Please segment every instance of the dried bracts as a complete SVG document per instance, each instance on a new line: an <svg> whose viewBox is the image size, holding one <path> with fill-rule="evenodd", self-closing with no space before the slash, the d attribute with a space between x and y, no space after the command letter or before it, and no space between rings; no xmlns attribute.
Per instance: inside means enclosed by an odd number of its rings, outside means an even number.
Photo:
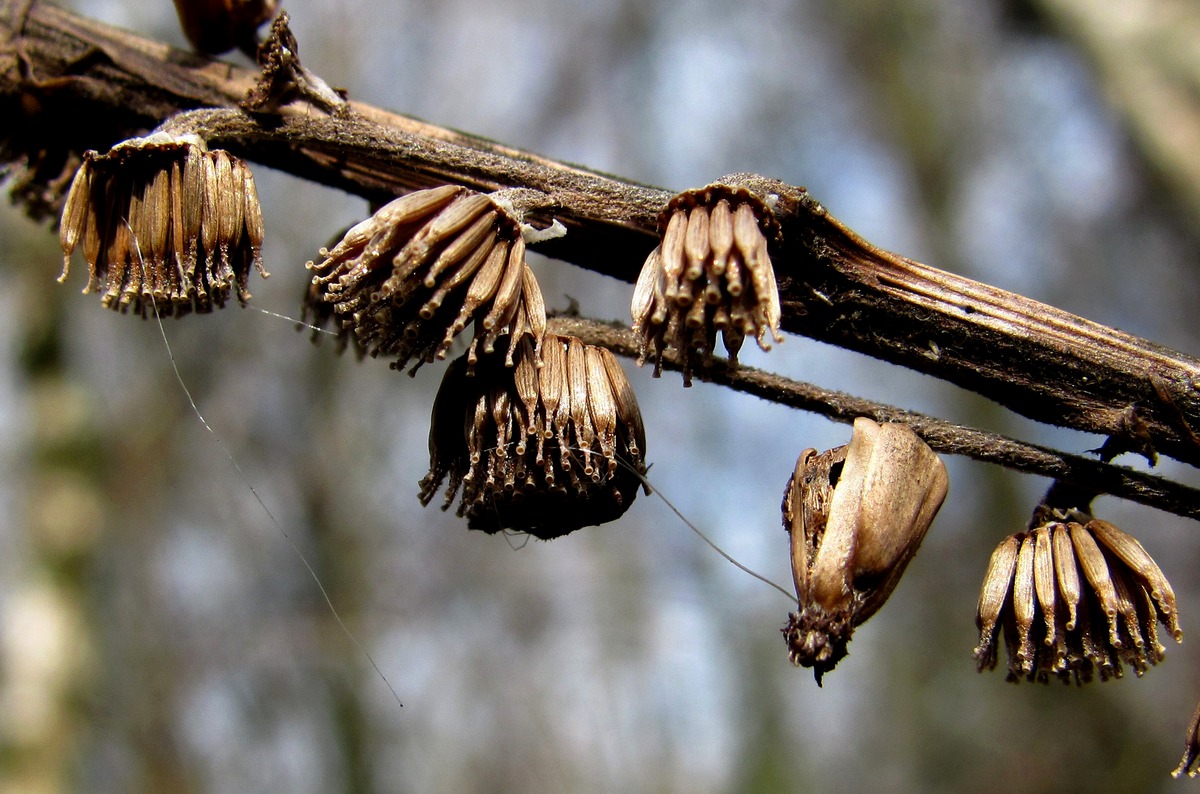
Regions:
<svg viewBox="0 0 1200 794"><path fill-rule="evenodd" d="M628 509L642 483L646 443L639 407L619 363L607 349L588 345L575 338L547 335L542 346L543 367L537 368L531 339L521 340L510 369L497 354L479 360L470 376L465 356L450 364L434 405L430 436L431 471L421 482L420 500L427 505L447 478L445 510L462 490L458 514L467 516L470 528L493 532L505 529L523 531L547 539L616 519Z"/></svg>
<svg viewBox="0 0 1200 794"><path fill-rule="evenodd" d="M263 220L251 170L239 159L222 150L208 151L196 137L160 134L124 141L105 154L87 151L65 201L59 232L65 263L60 282L67 278L71 253L81 246L89 268L89 280L83 292L100 292L103 305L124 312L131 308L145 316L154 307L161 315L206 312L224 305L234 287L243 304L250 296L246 283L252 266L265 276L262 265Z"/></svg>
<svg viewBox="0 0 1200 794"><path fill-rule="evenodd" d="M446 357L455 337L473 322L475 331L468 352L468 369L473 367L481 355L493 353L505 336L507 366L513 366L516 343L528 337L537 347L547 325L541 292L525 260L525 246L518 221L490 197L455 185L412 192L387 204L368 219L351 228L332 250L322 250L323 262L308 265L315 271L308 297L310 314L318 319L331 317L361 350L372 355L395 356L398 369L415 360L417 365Z"/></svg>
<svg viewBox="0 0 1200 794"><path fill-rule="evenodd" d="M1098 670L1101 680L1123 676L1123 663L1131 666L1138 677L1164 658L1165 648L1158 642L1157 623L1162 622L1177 641L1182 639L1173 592L1161 570L1137 540L1111 524L1076 511L1051 510L1042 505L1036 513L1033 528L1005 539L992 554L978 605L979 646L974 651L980 671L995 668L1001 628L1008 651L1009 680L1089 682Z"/></svg>
<svg viewBox="0 0 1200 794"><path fill-rule="evenodd" d="M853 629L871 617L890 596L947 494L949 480L943 463L911 429L901 424L879 424L862 417L855 419L851 444L821 453L808 449L802 452L786 490L783 505L784 524L790 535L793 572L799 603L783 630L792 663L813 668L817 682L845 656Z"/></svg>
<svg viewBox="0 0 1200 794"><path fill-rule="evenodd" d="M647 258L635 288L631 309L634 332L640 336L640 361L653 360L658 375L665 349L673 348L681 359L685 384L690 384L694 368L714 353L717 332L733 364L746 337L755 338L762 349L769 350L773 341L782 341L779 331L781 312L777 284L768 249L779 237L779 226L769 205L745 188L716 184L679 194L671 200L659 218L661 243Z"/></svg>

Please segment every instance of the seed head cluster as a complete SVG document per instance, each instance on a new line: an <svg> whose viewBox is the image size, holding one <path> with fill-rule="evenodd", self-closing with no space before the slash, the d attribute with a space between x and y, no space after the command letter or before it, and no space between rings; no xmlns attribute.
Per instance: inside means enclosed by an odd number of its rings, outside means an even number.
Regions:
<svg viewBox="0 0 1200 794"><path fill-rule="evenodd" d="M525 337L534 341L535 353L547 326L543 299L536 281L525 260L525 246L517 220L489 196L456 185L412 192L385 205L371 217L351 228L332 250L322 249L323 262L308 265L315 273L307 299L307 314L319 321L332 318L361 352L397 358L393 366L402 368L415 359L415 367L447 356L454 338L473 321L475 330L466 359L471 370L482 355L494 353L502 337L508 337L506 364L511 368L516 344Z"/></svg>
<svg viewBox="0 0 1200 794"><path fill-rule="evenodd" d="M447 371L435 401L430 434L430 472L421 482L420 500L427 505L448 477L444 509L448 508L461 488L460 516L466 515L470 527L491 533L510 528L547 539L618 518L628 509L641 485L646 442L640 411L629 383L615 357L605 348L589 345L576 338L548 334L544 340L539 368L531 339L520 341L511 369L495 355L478 361L471 376L465 356L455 361Z"/></svg>
<svg viewBox="0 0 1200 794"><path fill-rule="evenodd" d="M639 364L653 360L656 374L660 374L663 352L672 347L681 359L685 384L689 384L696 365L714 353L718 331L731 363L735 363L746 336L756 339L763 351L771 349L771 340L782 341L779 331L781 311L777 285L768 247L779 235L779 226L768 204L744 188L714 184L680 194L671 200L659 218L661 243L647 258L636 285L631 306L634 333L640 336Z"/></svg>
<svg viewBox="0 0 1200 794"><path fill-rule="evenodd" d="M207 151L197 138L159 135L125 141L104 154L86 151L65 200L60 226L64 265L60 281L67 279L71 254L81 246L90 274L84 293L99 292L104 306L124 312L131 308L145 317L152 306L161 314L205 313L223 305L235 286L240 303L251 297L246 284L252 265L265 277L262 261L263 220L253 177L244 162L222 150Z"/></svg>
<svg viewBox="0 0 1200 794"><path fill-rule="evenodd" d="M1123 676L1123 663L1131 666L1137 676L1164 659L1165 648L1158 642L1157 623L1162 622L1177 641L1182 640L1174 593L1161 570L1137 540L1110 523L1073 511L1067 514L1059 513L1028 531L1006 538L992 553L978 607L979 645L974 652L980 671L996 667L999 631L1002 626L1009 659L1008 680L1048 682L1052 678L1079 684L1091 681L1097 670L1102 681Z"/></svg>

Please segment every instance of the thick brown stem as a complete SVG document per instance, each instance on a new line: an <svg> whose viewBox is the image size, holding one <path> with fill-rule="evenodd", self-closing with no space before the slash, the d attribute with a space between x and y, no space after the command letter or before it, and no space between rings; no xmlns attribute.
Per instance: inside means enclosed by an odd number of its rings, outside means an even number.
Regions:
<svg viewBox="0 0 1200 794"><path fill-rule="evenodd" d="M195 131L245 157L376 200L418 187L453 182L483 189L525 188L533 222L560 219L570 233L539 248L552 256L632 283L656 238L656 216L671 194L353 102L331 115L327 107L295 101L276 114L251 116L237 107L256 84L257 74L174 50L39 3L32 6L8 0L0 24L0 98L10 127L37 128L53 123L55 145L81 148L109 144L97 138L145 130L186 109L209 108L171 120L172 127ZM913 368L973 390L1033 419L1125 439L1129 448L1159 452L1199 465L1200 361L1017 295L908 260L870 245L831 216L802 189L748 174L738 179L779 197L776 208L785 236L776 261L787 330ZM69 113L81 103L87 107L88 124Z"/></svg>

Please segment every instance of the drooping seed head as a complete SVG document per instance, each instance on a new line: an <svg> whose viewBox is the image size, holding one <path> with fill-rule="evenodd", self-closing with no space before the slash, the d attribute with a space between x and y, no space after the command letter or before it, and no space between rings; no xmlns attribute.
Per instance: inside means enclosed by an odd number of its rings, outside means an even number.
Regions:
<svg viewBox="0 0 1200 794"><path fill-rule="evenodd" d="M780 299L768 248L779 239L779 226L772 211L760 197L745 188L716 183L676 195L662 212L659 223L661 243L649 254L636 284L631 305L634 332L640 336L640 364L652 360L659 375L664 351L674 348L682 363L685 384L690 385L694 370L714 353L718 331L731 363L735 364L744 338L753 337L763 350L770 350L772 341L780 342Z"/></svg>
<svg viewBox="0 0 1200 794"><path fill-rule="evenodd" d="M994 553L986 574L977 613L980 641L974 652L980 671L996 666L996 625L1004 625L1010 661L1008 679L1047 682L1053 679L1081 684L1091 681L1098 671L1101 680L1122 677L1126 663L1139 676L1164 658L1165 648L1158 642L1157 623L1162 622L1177 641L1181 639L1174 594L1162 571L1136 539L1105 521L1095 519L1078 509L1058 509L1042 503L1034 512L1034 527L1005 539ZM1025 576L1019 561L1029 555L1031 576ZM1027 591L1026 578L1031 582L1033 599Z"/></svg>
<svg viewBox="0 0 1200 794"><path fill-rule="evenodd" d="M86 152L65 201L59 230L65 265L59 281L67 279L71 255L81 246L90 274L83 292L100 292L103 306L148 316L152 308L163 315L205 312L224 305L234 287L242 304L250 298L247 281L252 267L264 277L261 252L263 238L262 215L252 174L244 162L222 150L208 151L195 136L174 137L159 133L146 138L126 140L102 155L94 151Z"/></svg>
<svg viewBox="0 0 1200 794"><path fill-rule="evenodd" d="M512 368L497 354L480 356L471 375L466 355L450 364L435 402L430 433L430 473L421 481L420 500L427 505L448 478L444 508L448 508L462 488L458 514L467 517L469 527L491 533L510 528L547 539L619 518L633 502L645 471L645 438L638 406L623 372L610 352L573 338L545 335L541 369L536 366L533 340L527 337L518 343Z"/></svg>
<svg viewBox="0 0 1200 794"><path fill-rule="evenodd" d="M507 349L506 363L512 367L515 348L522 339L531 338L536 355L546 324L544 303L535 279L525 260L525 246L516 217L489 196L456 186L446 186L412 192L385 205L370 218L351 228L331 250L323 250L320 264L308 263L315 273L306 300L306 312L317 320L331 319L353 339L360 352L393 357L398 369L415 360L414 370L422 364L447 357L454 339L472 323L474 331L468 354L470 367L503 344Z"/></svg>

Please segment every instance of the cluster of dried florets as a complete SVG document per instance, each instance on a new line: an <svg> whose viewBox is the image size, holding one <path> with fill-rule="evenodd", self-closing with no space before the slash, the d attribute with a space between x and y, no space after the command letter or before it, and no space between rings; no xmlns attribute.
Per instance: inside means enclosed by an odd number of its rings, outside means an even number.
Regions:
<svg viewBox="0 0 1200 794"><path fill-rule="evenodd" d="M373 355L395 356L398 369L415 359L414 370L423 363L446 357L454 338L472 321L476 325L467 358L470 369L482 355L494 352L501 337L509 337L507 364L511 367L516 343L528 337L538 345L546 327L544 303L537 283L525 260L525 246L518 221L492 198L456 185L412 192L385 205L371 217L351 228L332 250L322 250L323 262L309 265L315 272L307 298L309 315L320 321L332 317L360 350Z"/></svg>
<svg viewBox="0 0 1200 794"><path fill-rule="evenodd" d="M81 246L89 268L89 280L83 292L100 292L103 305L123 312L131 308L145 316L153 306L161 315L206 312L223 305L236 285L239 302L250 298L246 283L252 265L264 276L261 255L264 224L252 174L243 161L222 150L207 151L197 138L159 135L125 141L103 155L87 151L65 201L59 232L65 263L60 281L67 277L71 253Z"/></svg>
<svg viewBox="0 0 1200 794"><path fill-rule="evenodd" d="M420 500L426 505L448 477L444 510L451 505L461 485L462 499L457 514L466 516L471 528L494 532L504 529L524 531L546 540L581 528L614 520L626 511L636 496L644 471L645 436L638 403L618 362L607 349L586 344L576 338L546 335L539 369L531 339L521 340L511 369L496 356L480 359L472 376L464 357L452 363L444 378L434 406L430 437L431 472L421 482Z"/></svg>
<svg viewBox="0 0 1200 794"><path fill-rule="evenodd" d="M771 340L782 341L779 331L781 312L777 284L768 248L779 237L779 226L769 205L745 188L714 184L674 196L660 216L661 243L647 258L636 285L631 307L634 333L640 335L639 365L648 359L655 361L655 373L659 375L664 351L673 347L681 360L685 384L690 384L694 366L714 353L717 332L733 364L746 336L755 338L762 349L770 350Z"/></svg>
<svg viewBox="0 0 1200 794"><path fill-rule="evenodd" d="M922 540L948 492L948 476L941 460L907 425L890 423L880 424L862 416L855 420L851 444L819 453L809 448L802 452L786 488L782 507L784 525L790 536L793 573L799 606L782 629L792 663L813 668L817 682L845 656L853 629L871 617L887 600Z"/></svg>
<svg viewBox="0 0 1200 794"><path fill-rule="evenodd" d="M1042 506L1037 513L1041 518L1033 529L1005 539L992 554L979 602L977 622L981 633L975 655L980 671L996 667L998 645L997 632L1002 625L1009 658L1009 680L1088 682L1098 669L1101 680L1123 676L1123 663L1131 665L1138 676L1163 659L1165 649L1158 641L1156 622L1161 621L1178 642L1182 637L1176 611L1175 595L1161 570L1137 540L1111 524L1075 511L1052 511Z"/></svg>

